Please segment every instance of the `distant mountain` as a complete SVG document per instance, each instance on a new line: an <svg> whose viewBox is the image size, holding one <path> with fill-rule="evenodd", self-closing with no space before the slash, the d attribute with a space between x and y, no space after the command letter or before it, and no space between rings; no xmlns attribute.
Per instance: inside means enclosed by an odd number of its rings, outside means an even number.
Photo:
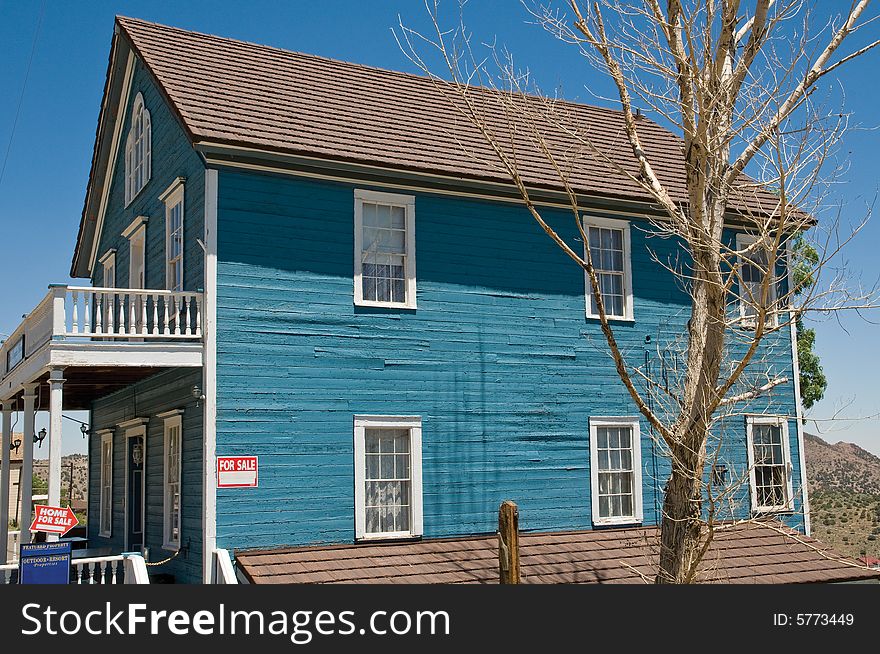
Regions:
<svg viewBox="0 0 880 654"><path fill-rule="evenodd" d="M817 436L804 433L805 438L807 471L810 490L825 491L840 490L868 494L880 494L880 458L852 443L840 442L832 445Z"/></svg>
<svg viewBox="0 0 880 654"><path fill-rule="evenodd" d="M877 557L880 553L880 458L852 443L839 442L832 445L817 436L805 433L805 454L811 512L813 535L838 551L856 557L866 554Z"/></svg>
<svg viewBox="0 0 880 654"><path fill-rule="evenodd" d="M61 480L62 494L66 497L71 487L71 470L73 475L72 480L72 500L87 500L88 470L88 457L84 454L72 454L62 457L61 474ZM44 484L48 483L48 459L39 459L34 461L34 476ZM35 493L40 492L35 488Z"/></svg>

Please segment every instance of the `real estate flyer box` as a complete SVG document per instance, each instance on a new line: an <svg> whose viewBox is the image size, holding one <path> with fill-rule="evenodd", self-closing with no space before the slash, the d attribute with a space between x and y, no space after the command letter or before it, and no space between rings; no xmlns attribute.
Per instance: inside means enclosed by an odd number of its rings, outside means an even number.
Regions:
<svg viewBox="0 0 880 654"><path fill-rule="evenodd" d="M71 542L54 542L50 543L22 544L20 548L20 584L68 584L70 576L71 548Z"/></svg>

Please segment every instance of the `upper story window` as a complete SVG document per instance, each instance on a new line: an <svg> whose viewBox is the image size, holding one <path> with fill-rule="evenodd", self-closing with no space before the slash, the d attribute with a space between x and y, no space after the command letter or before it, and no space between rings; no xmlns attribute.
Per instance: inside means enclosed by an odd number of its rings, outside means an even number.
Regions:
<svg viewBox="0 0 880 654"><path fill-rule="evenodd" d="M594 269L598 279L604 308L607 317L615 319L633 320L633 306L630 252L630 230L628 221L615 220L586 216L584 220L584 227L589 243L589 251ZM593 294L589 278L585 272L587 316L591 318L599 318L598 306Z"/></svg>
<svg viewBox="0 0 880 654"><path fill-rule="evenodd" d="M355 236L354 301L356 305L416 308L416 282L414 218L415 200L413 196L375 192L357 189L355 193Z"/></svg>
<svg viewBox="0 0 880 654"><path fill-rule="evenodd" d="M740 317L744 326L754 326L760 307L766 310L766 324L769 328L777 325L777 293L776 285L778 280L775 271L770 272L770 252L757 243L757 239L745 234L738 234L736 242L738 252ZM768 283L766 293L762 298L762 289L766 279Z"/></svg>
<svg viewBox="0 0 880 654"><path fill-rule="evenodd" d="M793 500L790 451L788 435L788 422L783 416L747 416L747 429L749 468L752 497L752 510L756 512L776 512L793 510Z"/></svg>
<svg viewBox="0 0 880 654"><path fill-rule="evenodd" d="M142 94L138 93L133 104L131 118L131 126L127 136L125 154L125 204L128 205L151 178L151 129L150 114L145 107Z"/></svg>
<svg viewBox="0 0 880 654"><path fill-rule="evenodd" d="M394 538L419 536L423 533L422 515L421 419L416 417L376 416L354 416L355 488L355 531L357 539Z"/></svg>
<svg viewBox="0 0 880 654"><path fill-rule="evenodd" d="M590 417L590 444L593 523L598 525L638 523L642 521L642 497L640 436L639 419L634 417L614 418L594 418Z"/></svg>
<svg viewBox="0 0 880 654"><path fill-rule="evenodd" d="M110 249L103 255L99 261L101 263L103 272L103 281L102 286L105 288L116 288L116 249Z"/></svg>
<svg viewBox="0 0 880 654"><path fill-rule="evenodd" d="M184 283L184 270L183 266L184 248L184 178L177 178L172 184L159 198L165 203L166 233L166 289L174 291L182 291Z"/></svg>

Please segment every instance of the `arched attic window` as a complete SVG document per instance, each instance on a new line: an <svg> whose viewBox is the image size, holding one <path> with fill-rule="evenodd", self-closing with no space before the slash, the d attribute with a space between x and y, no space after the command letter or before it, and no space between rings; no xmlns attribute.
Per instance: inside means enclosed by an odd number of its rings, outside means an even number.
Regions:
<svg viewBox="0 0 880 654"><path fill-rule="evenodd" d="M126 204L127 206L147 183L151 176L151 127L150 114L145 107L142 94L138 93L135 99L132 110L131 126L126 140L125 161L125 181Z"/></svg>

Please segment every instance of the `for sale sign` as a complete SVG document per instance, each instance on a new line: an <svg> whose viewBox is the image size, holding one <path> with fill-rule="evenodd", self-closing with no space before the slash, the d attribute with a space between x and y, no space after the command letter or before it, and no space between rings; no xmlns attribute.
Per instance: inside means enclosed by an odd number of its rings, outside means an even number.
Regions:
<svg viewBox="0 0 880 654"><path fill-rule="evenodd" d="M31 532L37 531L62 535L66 534L68 531L78 524L78 520L76 516L69 506L64 508L45 505L35 505L35 517L30 527Z"/></svg>
<svg viewBox="0 0 880 654"><path fill-rule="evenodd" d="M217 488L242 488L258 486L258 458L254 456L217 456Z"/></svg>

